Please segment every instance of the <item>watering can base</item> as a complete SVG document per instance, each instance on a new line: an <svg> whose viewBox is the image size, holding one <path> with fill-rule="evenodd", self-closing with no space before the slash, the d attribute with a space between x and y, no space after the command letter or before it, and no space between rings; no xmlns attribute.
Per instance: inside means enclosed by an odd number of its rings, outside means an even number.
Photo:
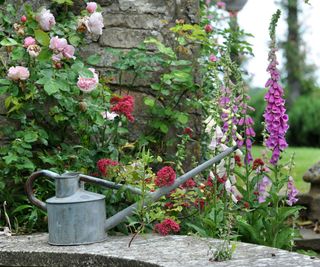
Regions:
<svg viewBox="0 0 320 267"><path fill-rule="evenodd" d="M48 243L49 245L58 246L75 246L84 245L88 245L96 243L100 243L106 241L108 237L106 233L105 237L100 240L93 241L87 242L71 243L63 243L63 244L61 243L51 242L49 239Z"/></svg>

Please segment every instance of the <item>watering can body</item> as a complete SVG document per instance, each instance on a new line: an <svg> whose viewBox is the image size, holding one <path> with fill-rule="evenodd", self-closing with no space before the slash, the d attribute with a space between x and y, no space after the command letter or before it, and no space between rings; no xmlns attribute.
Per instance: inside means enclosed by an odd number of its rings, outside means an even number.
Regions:
<svg viewBox="0 0 320 267"><path fill-rule="evenodd" d="M105 202L105 196L87 191L80 186L79 175L75 173L68 173L59 175L49 171L41 171L33 174L29 179L26 185L27 194L31 202L44 210L47 210L48 217L49 243L53 245L73 245L88 244L102 241L106 239L105 226L106 211ZM54 179L56 186L56 195L48 200L44 203L34 197L32 191L32 181L39 176L46 176Z"/></svg>

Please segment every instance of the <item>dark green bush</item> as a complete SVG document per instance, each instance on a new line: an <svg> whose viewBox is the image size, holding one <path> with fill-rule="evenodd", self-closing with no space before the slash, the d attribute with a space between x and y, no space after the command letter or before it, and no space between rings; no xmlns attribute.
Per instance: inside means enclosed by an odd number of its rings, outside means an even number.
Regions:
<svg viewBox="0 0 320 267"><path fill-rule="evenodd" d="M293 105L289 113L289 123L290 127L288 133L288 141L290 145L303 146L310 146L314 147L316 146L320 146L320 103L318 95L312 95L310 96L303 96L298 99Z"/></svg>

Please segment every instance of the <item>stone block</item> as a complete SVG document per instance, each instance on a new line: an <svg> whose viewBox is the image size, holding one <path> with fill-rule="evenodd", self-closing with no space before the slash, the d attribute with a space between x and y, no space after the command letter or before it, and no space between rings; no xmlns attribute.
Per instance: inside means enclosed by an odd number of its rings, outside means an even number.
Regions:
<svg viewBox="0 0 320 267"><path fill-rule="evenodd" d="M167 23L168 17L163 17L163 18L150 14L134 14L127 16L129 15L121 13L119 14L106 14L104 17L104 21L105 27L119 27L124 28L141 29L154 30L158 30L165 26Z"/></svg>
<svg viewBox="0 0 320 267"><path fill-rule="evenodd" d="M144 30L132 29L120 28L116 27L114 28L108 28L104 29L103 34L100 39L99 42L101 46L104 46L118 48L132 48L136 47L140 44L148 37L152 36L162 41L163 39L160 33L156 31Z"/></svg>
<svg viewBox="0 0 320 267"><path fill-rule="evenodd" d="M168 7L168 3L174 4L172 3L176 2L172 0L169 1L157 0L119 0L119 6L121 11L130 12L146 13L150 13L155 14L155 13L164 14L168 14L169 9Z"/></svg>
<svg viewBox="0 0 320 267"><path fill-rule="evenodd" d="M103 47L99 46L99 44L95 43L93 43L85 47L80 50L80 55L85 59L92 55L96 54L101 56L101 59L99 63L94 65L94 66L99 67L112 67L112 66L118 59L118 57L114 54L109 51L105 51L107 50Z"/></svg>

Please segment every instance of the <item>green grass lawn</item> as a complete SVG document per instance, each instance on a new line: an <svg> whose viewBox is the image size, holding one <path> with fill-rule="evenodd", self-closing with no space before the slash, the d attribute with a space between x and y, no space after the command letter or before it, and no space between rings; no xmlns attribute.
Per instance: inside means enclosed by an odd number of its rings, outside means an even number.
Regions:
<svg viewBox="0 0 320 267"><path fill-rule="evenodd" d="M292 176L295 180L296 186L300 192L308 192L309 188L309 184L303 181L302 177L305 172L314 164L318 161L320 161L320 148L315 148L295 147L290 147L283 152L281 162L285 163L289 161L294 152L294 159L295 165L292 172ZM259 146L253 146L253 154L254 158L261 157L261 152L264 148Z"/></svg>

